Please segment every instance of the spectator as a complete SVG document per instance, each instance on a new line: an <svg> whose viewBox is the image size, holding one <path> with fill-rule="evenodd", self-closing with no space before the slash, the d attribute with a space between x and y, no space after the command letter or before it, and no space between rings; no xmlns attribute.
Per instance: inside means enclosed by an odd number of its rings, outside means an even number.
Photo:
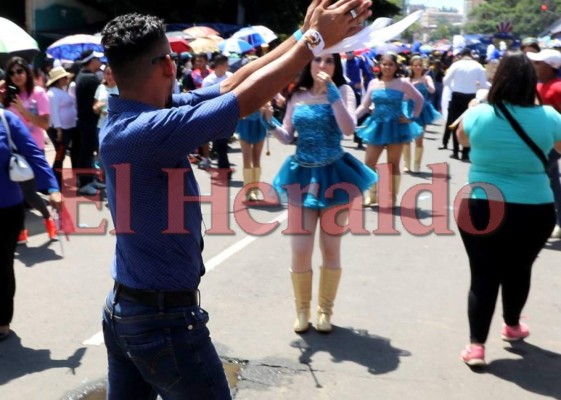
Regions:
<svg viewBox="0 0 561 400"><path fill-rule="evenodd" d="M486 72L482 65L472 58L470 49L466 48L460 51L458 60L454 62L447 71L442 83L449 87L451 92L451 99L448 106L447 120L442 141L442 146L438 149L447 149L448 142L451 135L453 142L453 152L450 157L454 159L460 159L459 152L459 144L456 136L450 127L467 109L470 101L474 99L477 91L489 87L486 76ZM462 148L462 160L469 160L469 147Z"/></svg>
<svg viewBox="0 0 561 400"><path fill-rule="evenodd" d="M9 59L6 65L7 74L4 95L2 101L4 106L18 116L29 130L38 148L44 152L45 143L48 139L46 131L49 127L50 113L49 99L46 92L42 87L35 84L31 69L27 61L20 57L14 57ZM50 239L57 239L55 224L43 199L38 195L37 190L45 190L50 188L38 185L36 179L20 182L26 204L39 211L43 217L45 228ZM17 242L24 245L28 240L28 230L23 228Z"/></svg>
<svg viewBox="0 0 561 400"><path fill-rule="evenodd" d="M97 124L99 117L94 111L93 107L95 100L95 93L100 83L100 81L96 74L101 66L101 58L104 54L90 50L85 50L81 55L80 59L81 69L76 78L76 86L77 118L78 116L77 126L80 133L80 149L78 157L78 168L85 169L92 169L94 166L94 157L99 147L97 132ZM95 181L92 173L82 175L79 179L79 188L78 193L91 196L96 195L98 187L101 190L104 186Z"/></svg>
<svg viewBox="0 0 561 400"><path fill-rule="evenodd" d="M551 49L545 49L538 53L534 52L526 52L526 54L532 61L537 74L538 79L537 90L543 105L550 105L561 113L561 78L559 78L559 70L561 67L561 52ZM549 175L554 195L554 201L556 209L556 225L552 233L552 238L561 238L561 186L559 168L559 164L560 154L553 149L548 155L549 165Z"/></svg>
<svg viewBox="0 0 561 400"><path fill-rule="evenodd" d="M521 312L527 300L530 289L532 266L555 225L555 211L549 179L541 159L519 135L506 117L509 112L536 147L536 152L543 152L543 159L554 148L561 152L561 115L550 106L535 105L537 78L531 61L521 52L511 53L507 52L500 62L488 95L488 103L475 106L467 112L458 128L458 139L462 145L471 147L471 166L468 178L472 190L469 198L462 201L459 211L458 226L469 259L471 279L468 301L468 314L470 329L470 343L461 354L462 360L471 367L485 365L485 347L499 289L502 288L503 314L504 323L501 334L503 341L516 341L529 336L529 327L520 321Z"/></svg>
<svg viewBox="0 0 561 400"><path fill-rule="evenodd" d="M203 79L202 86L203 88L218 84L232 75L232 73L228 71L228 58L223 55L218 55L213 60L214 67L213 72ZM228 180L230 180L232 176L232 172L230 168L230 164L228 156L228 138L222 138L214 141L213 140L212 149L214 153L215 151L218 158L218 167L221 172L225 172Z"/></svg>
<svg viewBox="0 0 561 400"><path fill-rule="evenodd" d="M67 92L70 74L62 67L54 67L49 74L49 79L46 83L50 104L50 121L49 136L56 150L55 159L53 165L53 170L58 182L60 188L62 186L62 176L61 171L68 147L72 136L75 135L77 112L75 99L70 96Z"/></svg>
<svg viewBox="0 0 561 400"><path fill-rule="evenodd" d="M11 332L10 327L14 312L14 299L16 283L14 269L14 255L19 234L24 225L24 216L23 193L19 184L10 180L9 173L9 163L12 152L8 137L13 141L20 155L24 156L33 170L38 186L49 188L50 203L57 208L61 206L61 195L55 178L45 158L44 152L38 147L22 120L9 111L0 109L0 194L0 219L3 225L0 234L0 341L8 338ZM9 67L8 72L13 71Z"/></svg>
<svg viewBox="0 0 561 400"><path fill-rule="evenodd" d="M355 94L356 104L360 104L365 90L369 83L374 77L372 70L366 60L361 56L356 56L354 52L352 51L346 53L346 59L343 65L344 74ZM354 136L354 140L357 144L357 148L361 149L364 148L361 138L357 136L355 131ZM366 116L357 121L357 125L361 125Z"/></svg>

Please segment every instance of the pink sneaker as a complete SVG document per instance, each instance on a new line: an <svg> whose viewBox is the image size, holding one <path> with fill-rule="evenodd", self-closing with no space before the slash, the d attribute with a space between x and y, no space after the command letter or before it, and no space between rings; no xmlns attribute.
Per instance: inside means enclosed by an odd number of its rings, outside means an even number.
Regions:
<svg viewBox="0 0 561 400"><path fill-rule="evenodd" d="M476 344L471 344L466 346L466 347L461 353L461 358L464 363L471 367L486 366L485 357L485 346Z"/></svg>
<svg viewBox="0 0 561 400"><path fill-rule="evenodd" d="M519 325L514 327L509 326L503 323L502 333L501 334L502 340L510 342L518 341L528 337L530 333L528 325L523 323L519 323Z"/></svg>

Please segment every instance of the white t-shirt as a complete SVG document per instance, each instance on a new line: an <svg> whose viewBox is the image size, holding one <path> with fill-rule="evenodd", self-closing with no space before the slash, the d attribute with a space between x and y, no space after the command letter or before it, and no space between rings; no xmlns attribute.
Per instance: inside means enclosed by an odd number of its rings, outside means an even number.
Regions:
<svg viewBox="0 0 561 400"><path fill-rule="evenodd" d="M108 100L111 95L118 95L119 93L117 86L110 88L103 84L98 86L98 87L95 93L94 98L98 101L105 103L105 104L101 109L99 120L97 126L99 128L101 128L104 122L107 117L108 110L107 108Z"/></svg>
<svg viewBox="0 0 561 400"><path fill-rule="evenodd" d="M227 72L222 76L218 77L214 72L210 74L205 78L204 78L202 83L202 87L206 87L214 85L219 83L231 76L233 74L229 71L225 71Z"/></svg>
<svg viewBox="0 0 561 400"><path fill-rule="evenodd" d="M470 58L463 58L453 63L447 71L443 80L443 84L450 87L451 91L467 94L475 94L480 89L490 88L490 86L487 80L486 71L481 64Z"/></svg>
<svg viewBox="0 0 561 400"><path fill-rule="evenodd" d="M76 127L77 111L75 99L66 91L57 87L51 86L48 90L47 94L50 102L50 126L55 128L70 129Z"/></svg>

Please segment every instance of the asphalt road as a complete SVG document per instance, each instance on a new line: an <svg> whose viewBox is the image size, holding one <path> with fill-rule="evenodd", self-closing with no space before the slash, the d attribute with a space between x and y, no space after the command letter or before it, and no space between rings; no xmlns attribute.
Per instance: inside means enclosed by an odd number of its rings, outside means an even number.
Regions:
<svg viewBox="0 0 561 400"><path fill-rule="evenodd" d="M478 373L470 370L459 359L459 352L468 341L467 298L469 275L467 258L453 216L453 200L465 182L469 164L449 159L448 151L437 151L442 126L431 126L426 136L423 174L403 177L400 201L406 191L404 205L392 214L375 209L359 210L362 234L347 234L343 240L343 274L332 321L337 326L331 335L321 335L314 331L298 336L292 330L294 309L288 269L290 264L289 238L281 232L287 227L287 211L281 207L258 207L248 211L257 222L280 222L280 226L268 235L249 236L235 219L243 214L231 212L242 177L241 155L238 144L233 144L230 157L237 169L228 194L231 201L228 213L215 213L215 222L228 220L234 234L206 234L204 254L208 270L201 284L202 305L211 315L210 328L214 342L226 363L240 367L238 381L233 389L236 399L398 399L465 400L561 399L561 266L559 255L561 240L551 240L535 262L532 290L524 315L533 332L527 342L513 345L500 341L501 314L499 302L487 347L488 368ZM107 372L106 354L100 331L101 305L112 285L110 269L115 238L108 234L77 235L49 244L38 213L28 212L26 221L31 234L29 245L18 247L16 258L17 292L13 328L15 335L0 344L0 400L54 400L76 398L89 387L102 384ZM281 163L295 149L271 139L271 156L263 156L263 181L270 182ZM103 202L99 210L92 204L81 205L79 223L83 227L95 227L110 216ZM416 211L411 204L411 186L431 183L433 178L425 164L433 164L440 187L435 205L427 192L418 195ZM196 170L202 194L211 193L209 174ZM345 148L362 160L365 152L356 150L351 139L344 140ZM203 205L206 228L213 226L210 206ZM314 268L317 273L321 261L316 247ZM318 273L314 283L314 308L317 295ZM438 233L425 232L432 222Z"/></svg>

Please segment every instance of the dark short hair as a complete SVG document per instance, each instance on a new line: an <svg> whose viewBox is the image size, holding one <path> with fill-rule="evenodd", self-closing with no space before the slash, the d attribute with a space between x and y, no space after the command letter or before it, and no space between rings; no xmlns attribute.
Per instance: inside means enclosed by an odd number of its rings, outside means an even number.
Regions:
<svg viewBox="0 0 561 400"><path fill-rule="evenodd" d="M293 93L299 90L308 89L312 89L314 82L313 78L311 74L311 62L306 65L301 73L299 78L294 88ZM344 76L343 71L340 55L338 53L330 54L334 59L335 68L332 80L335 85L339 87L347 82Z"/></svg>
<svg viewBox="0 0 561 400"><path fill-rule="evenodd" d="M503 56L500 61L494 76L491 88L488 95L488 100L489 104L508 103L525 107L534 106L537 95L537 76L533 65L530 59L523 53L519 51L508 51Z"/></svg>
<svg viewBox="0 0 561 400"><path fill-rule="evenodd" d="M212 62L215 67L219 65L228 65L229 59L225 55L219 54L213 58Z"/></svg>
<svg viewBox="0 0 561 400"><path fill-rule="evenodd" d="M208 57L207 53L202 52L200 53L196 53L194 56L195 60L197 58L202 58L206 61L208 61Z"/></svg>
<svg viewBox="0 0 561 400"><path fill-rule="evenodd" d="M144 59L156 56L155 52L167 42L163 20L154 16L131 13L116 17L107 24L102 31L102 44L104 48L104 53L113 72L116 78L127 79L135 79L139 74L146 73L146 67L138 65L139 60L146 64L150 63Z"/></svg>
<svg viewBox="0 0 561 400"><path fill-rule="evenodd" d="M541 50L537 39L532 37L527 37L522 41L520 49L523 50L526 48L532 48L537 51L535 52L540 52Z"/></svg>
<svg viewBox="0 0 561 400"><path fill-rule="evenodd" d="M459 57L463 57L467 56L472 57L472 51L471 49L466 47L461 50L458 55Z"/></svg>

